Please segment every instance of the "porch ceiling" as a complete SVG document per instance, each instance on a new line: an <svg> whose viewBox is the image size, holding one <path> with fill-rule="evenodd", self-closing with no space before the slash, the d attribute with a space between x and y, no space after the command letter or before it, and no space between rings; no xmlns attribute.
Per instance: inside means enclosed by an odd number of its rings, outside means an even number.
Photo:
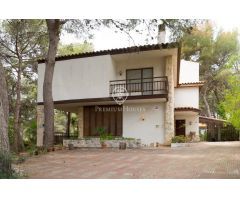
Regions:
<svg viewBox="0 0 240 200"><path fill-rule="evenodd" d="M117 104L113 101L103 101L101 102L86 102L70 103L56 104L53 106L57 109L62 110L66 112L68 112L77 113L79 108L79 107L83 106L100 105L115 105Z"/></svg>
<svg viewBox="0 0 240 200"><path fill-rule="evenodd" d="M70 102L72 101L61 103L55 103L54 107L56 108L54 109L62 110L66 112L68 112L77 113L79 108L79 107L83 106L100 105L117 105L115 101L110 97L108 100L96 101L75 102ZM167 98L156 98L148 99L140 98L138 99L128 99L124 102L123 106L129 104L134 103L138 104L139 103L152 103L167 102Z"/></svg>

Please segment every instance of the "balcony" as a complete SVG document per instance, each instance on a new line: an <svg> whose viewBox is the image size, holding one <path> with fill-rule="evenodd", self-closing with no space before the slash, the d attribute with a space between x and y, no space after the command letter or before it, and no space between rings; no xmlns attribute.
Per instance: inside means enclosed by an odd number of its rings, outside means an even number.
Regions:
<svg viewBox="0 0 240 200"><path fill-rule="evenodd" d="M132 79L118 80L110 81L110 96L118 95L119 94L123 96L133 97L146 98L167 98L168 90L168 81L167 76L163 76L163 77L141 78L143 79Z"/></svg>

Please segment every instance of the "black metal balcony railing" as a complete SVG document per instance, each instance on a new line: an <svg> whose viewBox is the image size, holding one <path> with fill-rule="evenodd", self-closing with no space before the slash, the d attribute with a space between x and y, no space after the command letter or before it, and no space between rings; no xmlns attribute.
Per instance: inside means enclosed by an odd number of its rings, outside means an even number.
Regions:
<svg viewBox="0 0 240 200"><path fill-rule="evenodd" d="M168 83L167 76L164 76L162 77L144 78L140 79L136 79L118 80L110 81L110 95L113 95L119 92L119 89L120 87L121 93L128 93L129 96L142 95L151 95L164 94L168 94ZM122 91L121 89L122 87Z"/></svg>

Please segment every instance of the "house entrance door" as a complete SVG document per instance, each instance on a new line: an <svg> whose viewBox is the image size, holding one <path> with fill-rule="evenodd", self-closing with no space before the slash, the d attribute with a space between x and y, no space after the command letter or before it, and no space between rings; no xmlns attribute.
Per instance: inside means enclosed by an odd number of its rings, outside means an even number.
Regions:
<svg viewBox="0 0 240 200"><path fill-rule="evenodd" d="M185 136L185 127L186 123L185 120L176 120L175 122L175 126L176 136L183 135Z"/></svg>

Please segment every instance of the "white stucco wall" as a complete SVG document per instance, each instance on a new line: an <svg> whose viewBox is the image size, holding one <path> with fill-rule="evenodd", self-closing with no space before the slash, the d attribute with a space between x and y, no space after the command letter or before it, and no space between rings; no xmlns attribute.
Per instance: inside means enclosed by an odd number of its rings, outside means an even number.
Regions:
<svg viewBox="0 0 240 200"><path fill-rule="evenodd" d="M126 60L120 62L116 62L117 78L117 80L126 79L126 70L129 69L148 68L154 67L153 68L153 76L155 77L160 76L164 76L165 74L165 57L151 58L142 58L139 56L138 58L134 57L135 58L127 57L126 55ZM122 74L120 77L119 73L121 70Z"/></svg>
<svg viewBox="0 0 240 200"><path fill-rule="evenodd" d="M133 54L124 54L115 56L106 55L59 61L56 62L53 80L53 97L54 101L76 99L98 98L109 97L109 81L114 80L119 80L126 79L126 69L146 68L153 67L154 76L165 76L166 60L166 56L161 55L161 53L157 54L153 52L148 52L148 55L135 53ZM38 102L42 102L43 100L42 94L45 65L44 63L38 65ZM177 64L176 56L173 56L174 64L173 66L175 75L177 70L175 65ZM123 73L120 76L120 70Z"/></svg>
<svg viewBox="0 0 240 200"><path fill-rule="evenodd" d="M189 135L190 132L195 132L197 136L198 134L199 136L199 117L197 113L193 115L187 114L184 115L183 113L182 115L180 114L175 116L175 120L186 120L185 133L187 135Z"/></svg>
<svg viewBox="0 0 240 200"><path fill-rule="evenodd" d="M175 108L178 107L190 107L199 108L199 88L197 87L182 87L178 88L175 88Z"/></svg>
<svg viewBox="0 0 240 200"><path fill-rule="evenodd" d="M123 116L123 137L128 137L137 138L141 139L142 143L148 145L152 143L156 143L157 142L163 144L164 142L164 135L165 133L164 128L165 122L164 124L165 103L142 103L140 104L124 104L125 108L127 106L130 108L134 108L136 112L126 111L124 109ZM138 109L140 108L143 110L138 112L137 109Z"/></svg>
<svg viewBox="0 0 240 200"><path fill-rule="evenodd" d="M54 101L63 100L75 99L96 98L109 97L109 81L116 79L116 69L109 54L104 56L99 56L83 58L60 61L56 62L53 80L53 97ZM38 83L38 102L42 102L42 95L45 64L43 63L38 65L38 76L39 74Z"/></svg>
<svg viewBox="0 0 240 200"><path fill-rule="evenodd" d="M194 82L198 82L199 80L199 63L189 61L181 60L180 68L180 72L179 83L185 83Z"/></svg>

